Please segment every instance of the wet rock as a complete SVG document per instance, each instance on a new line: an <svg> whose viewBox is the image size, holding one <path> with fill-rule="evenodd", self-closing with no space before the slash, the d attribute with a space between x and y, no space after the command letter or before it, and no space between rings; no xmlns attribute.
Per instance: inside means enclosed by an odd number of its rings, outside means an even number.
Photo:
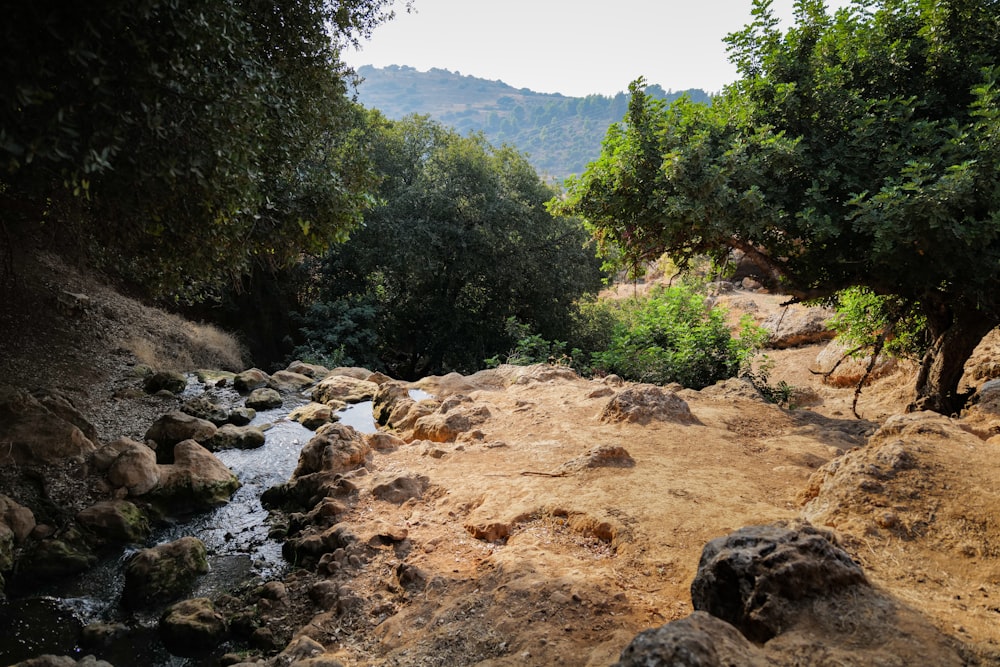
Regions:
<svg viewBox="0 0 1000 667"><path fill-rule="evenodd" d="M4 443L0 450L0 465L31 465L59 463L68 459L84 459L97 449L95 445L78 426L61 417L28 393L18 389L0 388L0 442Z"/></svg>
<svg viewBox="0 0 1000 667"><path fill-rule="evenodd" d="M362 435L349 426L332 422L320 428L317 433L302 449L297 466L293 474L293 479L317 472L345 472L363 465L371 453L371 447Z"/></svg>
<svg viewBox="0 0 1000 667"><path fill-rule="evenodd" d="M182 373L171 371L159 371L147 377L144 382L144 390L149 394L154 394L161 391L165 391L175 394L181 393L186 389L187 383L187 379Z"/></svg>
<svg viewBox="0 0 1000 667"><path fill-rule="evenodd" d="M264 371L256 368L251 368L236 375L233 380L233 385L236 390L242 394L246 394L256 389L266 386L268 381L269 377Z"/></svg>
<svg viewBox="0 0 1000 667"><path fill-rule="evenodd" d="M229 414L228 421L230 423L237 426L242 426L250 424L256 416L256 410L243 406L232 409Z"/></svg>
<svg viewBox="0 0 1000 667"><path fill-rule="evenodd" d="M232 424L223 424L217 431L214 436L205 443L205 447L211 451L219 451L229 449L253 449L263 446L265 442L265 434L260 428L249 426L236 426Z"/></svg>
<svg viewBox="0 0 1000 667"><path fill-rule="evenodd" d="M125 487L131 496L141 496L152 490L159 483L161 472L156 459L156 452L146 445L126 439L120 439L117 443L122 449L107 470L107 480L116 488Z"/></svg>
<svg viewBox="0 0 1000 667"><path fill-rule="evenodd" d="M849 587L869 585L863 571L844 551L834 544L831 535L806 524L794 527L775 524L745 527L727 536L713 540L705 546L691 588L692 603L695 609L707 612L733 625L752 641L766 642L794 623L802 606L811 600L838 593Z"/></svg>
<svg viewBox="0 0 1000 667"><path fill-rule="evenodd" d="M266 410L279 407L284 403L278 391L270 388L259 388L252 391L245 401L246 407L256 410Z"/></svg>
<svg viewBox="0 0 1000 667"><path fill-rule="evenodd" d="M110 646L115 642L123 637L127 636L130 630L124 623L110 623L98 622L89 624L82 629L80 636L81 645L87 648L106 648Z"/></svg>
<svg viewBox="0 0 1000 667"><path fill-rule="evenodd" d="M190 590L197 578L208 571L207 555L204 544L195 537L183 537L178 540L139 551L125 565L125 584L123 592L123 602L134 608L177 599Z"/></svg>
<svg viewBox="0 0 1000 667"><path fill-rule="evenodd" d="M185 657L196 657L213 649L225 640L228 634L227 624L222 614L215 610L210 599L202 597L181 601L169 607L162 616L159 622L159 630L165 646L172 654Z"/></svg>
<svg viewBox="0 0 1000 667"><path fill-rule="evenodd" d="M298 393L313 385L315 381L312 377L287 370L281 370L271 375L268 384L269 387L283 393Z"/></svg>
<svg viewBox="0 0 1000 667"><path fill-rule="evenodd" d="M398 505L412 498L420 498L429 486L429 478L422 475L401 475L374 486L371 492L375 498Z"/></svg>
<svg viewBox="0 0 1000 667"><path fill-rule="evenodd" d="M18 562L18 580L22 583L35 580L44 581L78 574L91 568L97 561L97 557L88 549L81 536L71 531L57 538L44 539L32 545L31 549Z"/></svg>
<svg viewBox="0 0 1000 667"><path fill-rule="evenodd" d="M677 423L692 423L696 421L686 402L673 391L652 385L637 385L622 390L615 395L604 408L600 418L602 422L609 423L627 422L632 423L647 424L653 421L665 421Z"/></svg>
<svg viewBox="0 0 1000 667"><path fill-rule="evenodd" d="M147 518L133 503L124 500L100 501L80 512L76 516L77 521L104 541L122 543L138 543L143 541L149 536L150 528Z"/></svg>
<svg viewBox="0 0 1000 667"><path fill-rule="evenodd" d="M68 656L59 656L48 654L36 657L12 665L12 667L113 667L110 663L98 659L91 655L84 656L78 661Z"/></svg>
<svg viewBox="0 0 1000 667"><path fill-rule="evenodd" d="M198 396L187 401L181 407L181 411L191 416L211 422L217 426L220 426L228 422L229 418L228 411L205 396Z"/></svg>
<svg viewBox="0 0 1000 667"><path fill-rule="evenodd" d="M145 439L157 443L156 454L159 463L169 463L173 461L172 455L175 445L186 440L192 440L198 442L208 441L216 434L217 428L214 424L206 420L197 418L180 411L173 411L158 418L146 432Z"/></svg>
<svg viewBox="0 0 1000 667"><path fill-rule="evenodd" d="M311 398L314 402L323 403L333 400L338 400L347 403L355 403L373 399L380 386L375 383L345 375L329 375L313 388Z"/></svg>
<svg viewBox="0 0 1000 667"><path fill-rule="evenodd" d="M334 413L334 409L326 404L312 402L296 408L289 414L289 419L299 422L305 427L311 430L316 430L323 425L336 420Z"/></svg>
<svg viewBox="0 0 1000 667"><path fill-rule="evenodd" d="M232 372L215 369L198 369L195 372L197 378L202 384L212 386L225 386L232 383L235 378L236 374Z"/></svg>
<svg viewBox="0 0 1000 667"><path fill-rule="evenodd" d="M174 463L159 466L160 479L157 485L148 495L161 511L169 515L183 514L190 511L206 509L226 503L240 485L235 475L210 452L193 440L186 440L174 446Z"/></svg>

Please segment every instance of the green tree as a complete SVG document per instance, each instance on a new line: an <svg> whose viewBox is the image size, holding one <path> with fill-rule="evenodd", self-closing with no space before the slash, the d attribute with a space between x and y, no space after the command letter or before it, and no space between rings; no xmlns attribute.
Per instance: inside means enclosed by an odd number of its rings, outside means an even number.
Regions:
<svg viewBox="0 0 1000 667"><path fill-rule="evenodd" d="M861 0L829 17L821 0L800 0L795 4L796 26L781 34L766 0L754 0L754 23L728 37L731 58L742 76L708 107L683 101L660 111L651 100L635 95L626 122L639 128L628 150L639 154L639 164L610 161L607 151L574 185L561 211L582 215L609 241L637 252L668 251L680 265L697 254L742 250L773 275L785 292L798 299L828 297L851 286L866 286L878 295L891 295L922 309L931 341L918 378L916 407L951 413L965 403L957 388L965 362L980 339L1000 322L1000 291L996 290L995 271L1000 259L1000 109L994 53L1000 52L1000 3L975 0ZM616 177L641 170L653 176L641 185L642 201L628 200L628 187L617 185ZM640 139L658 142L658 152L640 150ZM620 218L636 220L637 233L621 226ZM648 131L639 123L654 120Z"/></svg>
<svg viewBox="0 0 1000 667"><path fill-rule="evenodd" d="M470 371L480 368L485 359L507 350L513 342L505 324L511 316L549 339L560 338L575 300L584 292L599 289L601 276L584 229L574 220L552 218L543 205L553 194L521 154L508 147L492 147L479 135L461 136L426 118L417 116L393 122L371 114L380 131L371 153L382 177L377 203L347 243L333 248L323 262L317 287L319 302L350 300L376 305L379 358L395 376L409 378L450 370ZM307 323L307 329L318 332L321 323Z"/></svg>
<svg viewBox="0 0 1000 667"><path fill-rule="evenodd" d="M51 234L74 239L77 246L100 253L106 265L160 293L198 292L195 282L208 283L245 272L252 264L276 266L294 259L303 249L316 251L341 238L359 218L372 175L354 131L361 113L347 96L351 73L340 60L340 50L365 35L387 16L392 0L316 0L280 4L251 0L164 0L116 1L99 6L41 0L7 6L0 30L0 203L7 211L21 212L13 235L33 234L43 220Z"/></svg>

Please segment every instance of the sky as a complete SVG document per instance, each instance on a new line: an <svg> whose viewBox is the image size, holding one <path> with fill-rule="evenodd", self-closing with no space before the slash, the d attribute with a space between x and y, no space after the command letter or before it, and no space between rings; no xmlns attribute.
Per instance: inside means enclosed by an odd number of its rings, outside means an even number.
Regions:
<svg viewBox="0 0 1000 667"><path fill-rule="evenodd" d="M712 94L737 78L736 69L728 62L723 37L749 23L751 0L614 0L610 1L547 0L413 0L414 11L408 14L397 2L396 18L376 28L370 40L363 42L361 50L342 54L349 65L356 67L368 64L378 67L405 65L424 71L435 67L491 80L498 79L514 87L578 97L590 94L615 95L640 75L667 90L703 89ZM772 8L785 29L791 24L793 0L774 0ZM848 5L850 0L826 0L830 11Z"/></svg>

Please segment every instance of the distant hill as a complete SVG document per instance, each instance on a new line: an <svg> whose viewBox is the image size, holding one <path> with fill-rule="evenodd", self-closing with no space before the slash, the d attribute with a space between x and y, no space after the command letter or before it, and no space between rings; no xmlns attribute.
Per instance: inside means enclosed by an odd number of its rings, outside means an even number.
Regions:
<svg viewBox="0 0 1000 667"><path fill-rule="evenodd" d="M424 73L406 65L381 68L362 66L357 73L364 79L358 89L359 101L367 107L378 109L389 118L398 119L411 114L424 114L465 134L471 131L481 131L493 145L506 143L528 154L530 160L542 176L559 182L571 174L581 174L588 164L600 155L601 143L609 126L623 118L627 109L628 95L622 92L612 97L592 95L583 98L535 92L525 88L517 89L501 81L493 81L436 68ZM658 85L647 87L649 95L672 100L688 94L695 101L709 101L709 95L703 90L665 91Z"/></svg>

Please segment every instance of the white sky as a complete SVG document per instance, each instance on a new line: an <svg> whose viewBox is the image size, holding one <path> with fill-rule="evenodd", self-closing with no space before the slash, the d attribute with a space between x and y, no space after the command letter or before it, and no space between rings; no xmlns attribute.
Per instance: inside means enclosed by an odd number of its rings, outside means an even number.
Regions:
<svg viewBox="0 0 1000 667"><path fill-rule="evenodd" d="M407 65L423 71L436 67L543 92L579 96L591 94L615 95L640 75L670 91L699 87L713 93L737 78L735 69L727 60L723 37L749 23L751 0L615 0L609 2L590 0L414 0L415 12L408 14L399 6L394 20L379 26L360 50L342 54L349 65ZM793 0L774 0L773 9L785 29L791 24ZM850 0L826 0L829 11L848 5Z"/></svg>

